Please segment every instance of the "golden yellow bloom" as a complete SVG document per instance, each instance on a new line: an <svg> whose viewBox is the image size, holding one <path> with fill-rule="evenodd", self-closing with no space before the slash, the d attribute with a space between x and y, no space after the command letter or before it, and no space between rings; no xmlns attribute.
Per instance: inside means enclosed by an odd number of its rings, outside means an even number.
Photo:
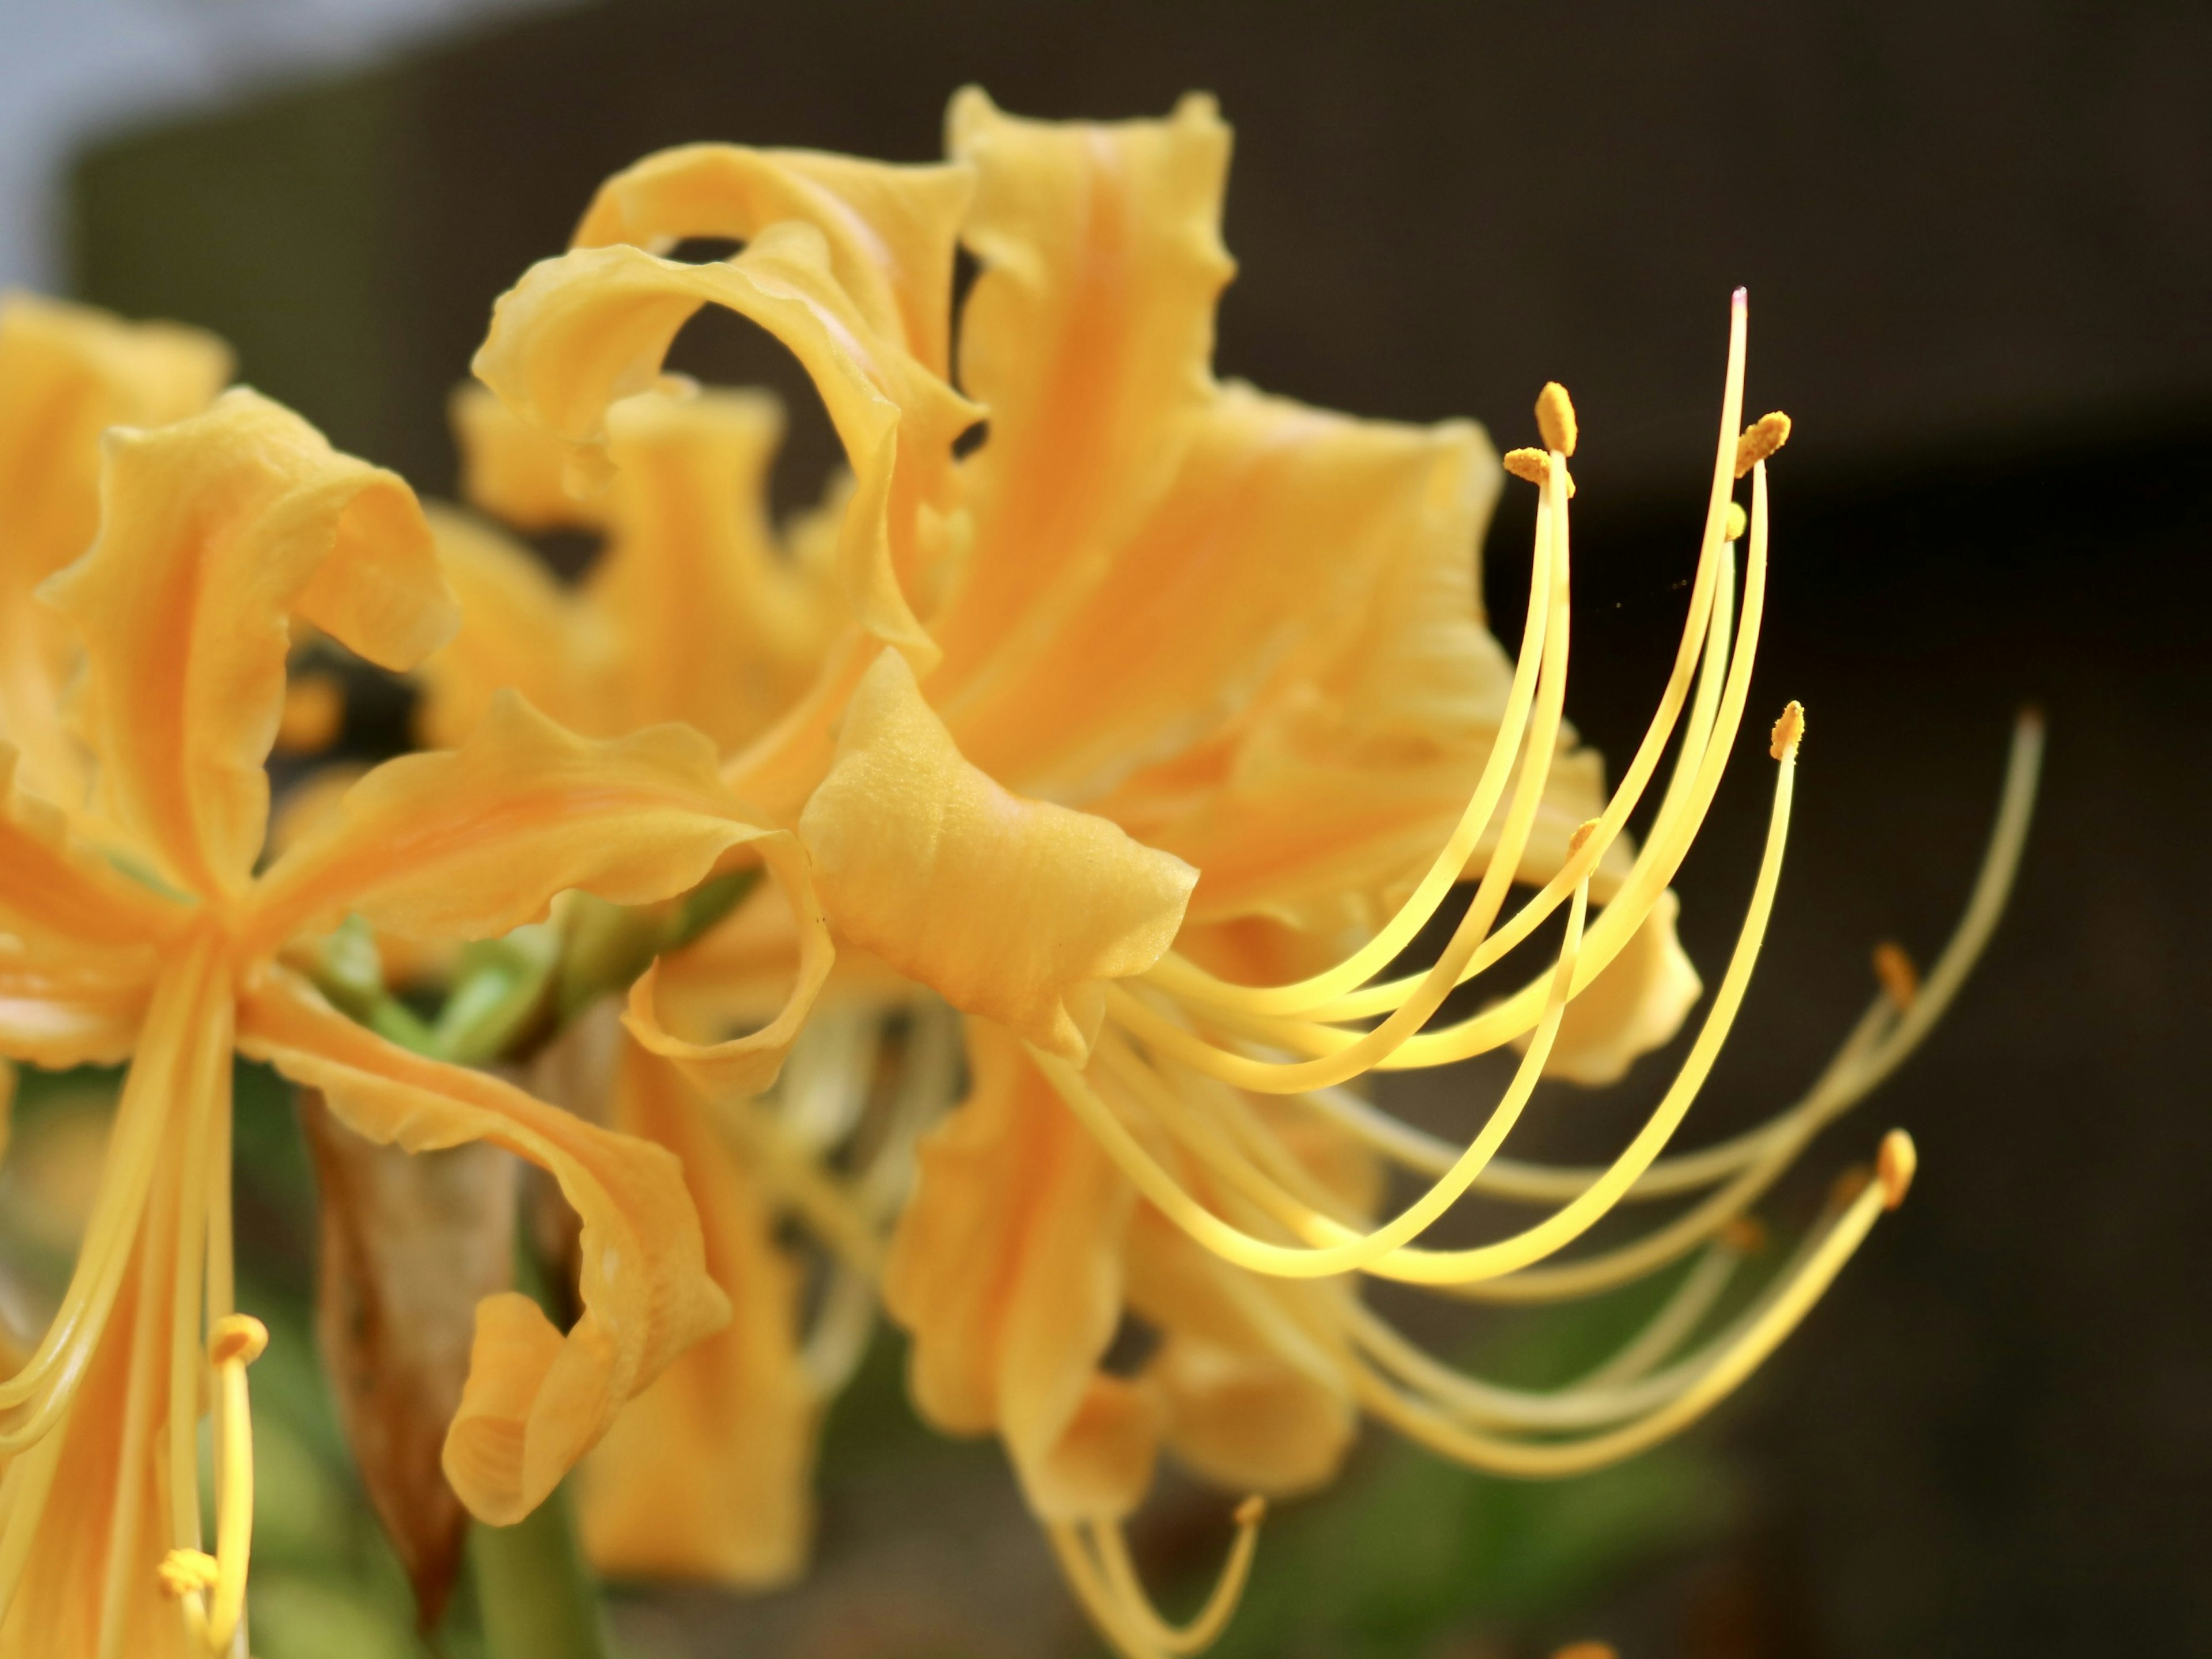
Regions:
<svg viewBox="0 0 2212 1659"><path fill-rule="evenodd" d="M1911 1176L1901 1136L1743 1316L1698 1341L1741 1255L1738 1220L1809 1137L1895 1067L1953 995L2002 908L2032 793L2036 735L2024 727L1996 841L1965 923L1909 1007L1879 998L1808 1097L1757 1132L1689 1155L1664 1156L1734 1024L1777 891L1803 720L1796 706L1775 728L1772 825L1738 944L1662 1103L1611 1164L1554 1169L1500 1156L1544 1079L1607 1083L1674 1034L1704 989L1674 939L1674 881L1741 733L1770 553L1766 464L1789 434L1779 415L1741 429L1748 307L1735 296L1714 469L1680 646L1646 732L1612 793L1564 720L1569 631L1571 400L1547 386L1514 472L1540 485L1527 625L1510 661L1481 624L1474 559L1501 468L1479 429L1352 421L1214 376L1212 311L1232 268L1218 237L1229 134L1203 97L1158 121L1063 126L1010 118L973 90L954 100L943 167L699 145L648 159L603 187L568 253L536 265L499 304L476 372L542 448L509 434L477 487L526 519L560 479L634 520L654 489L624 434L665 397L664 355L700 307L726 307L777 337L814 378L851 470L822 511L842 616L810 681L725 757L723 777L806 845L843 964L927 988L968 1017L969 1097L927 1139L883 1270L885 1304L911 1334L915 1400L945 1429L999 1434L1085 1605L1125 1653L1189 1651L1218 1626L1249 1555L1249 1524L1216 1602L1190 1630L1166 1627L1137 1585L1120 1531L1164 1448L1232 1489L1289 1492L1328 1479L1364 1411L1479 1469L1564 1475L1632 1453L1698 1417L1789 1332ZM1442 1365L1360 1301L1359 1274L1492 1302L1579 1295L1624 1282L1702 1252L1652 1327L1599 1373L1553 1395L1510 1390ZM745 915L633 994L629 1030L743 1121L755 1067L668 1024L731 1026L775 939ZM1369 1072L1447 1064L1517 1047L1513 1079L1459 1145L1399 1124L1347 1087ZM1547 924L1565 923L1555 967L1471 1017L1441 1020L1445 999ZM1418 1241L1476 1188L1541 1212L1531 1226L1463 1250ZM434 692L458 703L526 653L512 629L457 648ZM1692 1197L1687 1211L1632 1242L1554 1261L1620 1205ZM1476 890L1433 968L1383 977L1464 879ZM1101 1369L1115 1330L1133 1314L1161 1339L1133 1376ZM955 245L981 267L960 322L957 389L946 346ZM660 256L692 236L744 241L729 259L689 265ZM1675 757L1642 848L1624 833L1672 746ZM1382 1224L1386 1164L1431 1183ZM837 1194L797 1197L785 1197L837 1232ZM986 441L963 459L953 438L987 418ZM679 1543L633 1537L633 1564ZM750 674L733 632L721 672Z"/></svg>
<svg viewBox="0 0 2212 1659"><path fill-rule="evenodd" d="M695 733L664 726L611 743L574 737L513 697L498 699L461 750L410 757L375 769L257 876L269 805L264 764L284 709L289 619L298 617L385 667L411 667L450 634L455 617L416 499L398 478L333 452L303 421L244 388L198 414L150 429L111 428L90 456L66 447L0 463L12 489L97 476L97 538L88 550L11 539L1 592L27 605L40 564L65 563L37 592L76 635L73 721L53 726L51 706L13 702L0 759L0 1054L49 1066L130 1060L100 1188L62 1309L0 1392L0 1654L230 1653L241 1627L252 1485L244 1370L266 1334L234 1309L228 1189L231 1052L269 1060L366 1137L418 1150L488 1139L549 1170L583 1220L582 1316L565 1335L520 1295L482 1304L466 1394L445 1447L447 1475L480 1518L510 1522L533 1507L674 1354L726 1319L676 1162L659 1148L596 1128L489 1077L406 1054L337 1013L280 959L295 936L352 912L398 935L482 939L534 919L569 887L631 904L682 892L728 860L762 860L792 882L802 927L813 916L796 844L745 817L715 776L712 748ZM57 335L47 380L7 380L4 392L149 374L135 408L154 408L169 360L116 358L119 325L79 318ZM216 1539L202 1551L197 1421L210 1400L216 1422ZM10 405L0 427L16 443L46 444L51 431ZM17 639L34 626L9 610L0 619ZM43 772L18 761L31 751L62 757ZM90 776L92 795L71 799L69 781Z"/></svg>

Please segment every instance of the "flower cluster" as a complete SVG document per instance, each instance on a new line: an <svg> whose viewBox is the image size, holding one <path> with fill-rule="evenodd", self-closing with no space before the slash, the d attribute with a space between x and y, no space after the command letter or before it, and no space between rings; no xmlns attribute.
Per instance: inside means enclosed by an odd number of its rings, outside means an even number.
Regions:
<svg viewBox="0 0 2212 1659"><path fill-rule="evenodd" d="M915 167L706 143L653 155L602 187L573 240L501 298L454 412L471 513L432 507L228 377L216 342L18 297L0 316L0 1048L40 1066L129 1061L99 1197L61 1310L0 1389L0 1653L241 1654L252 1489L246 1372L265 1334L234 1304L228 1126L232 1051L273 1064L356 1136L419 1152L486 1140L546 1170L580 1226L554 1261L572 1320L513 1290L483 1298L441 1460L453 1493L483 1522L516 1522L580 1465L584 1539L603 1571L763 1584L804 1567L814 1428L882 1309L907 1336L915 1407L947 1433L996 1435L1085 1610L1125 1655L1194 1652L1231 1614L1265 1499L1324 1485L1370 1416L1479 1471L1564 1476L1635 1453L1700 1416L1785 1337L1912 1176L1900 1133L1753 1295L1734 1296L1747 1213L1807 1141L1893 1069L1940 1015L1995 925L2027 826L2038 739L2023 726L1990 854L1957 935L1920 982L1892 954L1883 988L1805 1097L1751 1133L1668 1152L1735 1023L1775 902L1804 716L1792 703L1771 729L1771 824L1736 943L1710 997L1676 939L1674 882L1740 744L1768 574L1768 466L1788 420L1743 420L1747 305L1734 297L1717 454L1680 645L1644 735L1613 788L1566 722L1574 409L1557 386L1537 400L1540 446L1498 458L1480 428L1358 421L1217 378L1211 363L1229 131L1202 97L1160 120L1085 126L1015 119L971 90L953 101L945 163ZM1512 1389L1443 1364L1364 1299L1370 1279L1500 1304L1582 1296L1688 1262L1649 1326L1604 1366L1559 1391ZM811 377L845 456L820 506L778 526L763 489L781 427L773 400L665 372L677 332L709 306L766 329ZM268 754L331 732L328 682L286 667L310 636L419 679L426 751L303 786L270 830ZM1122 1530L1165 1456L1246 1502L1218 1592L1190 1626L1164 1620L1139 1583ZM1656 1107L1609 1164L1567 1168L1504 1155L1547 1082L1611 1083L1704 1005ZM1507 472L1539 489L1526 624L1510 656L1484 625L1474 552ZM1387 1115L1362 1079L1508 1051L1518 1058L1450 1141ZM596 530L605 550L581 586L564 586L499 525ZM1528 1224L1478 1245L1423 1242L1470 1193L1527 1207ZM1463 1015L1447 999L1539 939L1551 965ZM203 1537L198 1419L214 1414L214 1538ZM1614 1211L1654 1202L1665 1220L1576 1249ZM668 256L708 237L740 246L704 264ZM1455 909L1441 951L1401 963Z"/></svg>

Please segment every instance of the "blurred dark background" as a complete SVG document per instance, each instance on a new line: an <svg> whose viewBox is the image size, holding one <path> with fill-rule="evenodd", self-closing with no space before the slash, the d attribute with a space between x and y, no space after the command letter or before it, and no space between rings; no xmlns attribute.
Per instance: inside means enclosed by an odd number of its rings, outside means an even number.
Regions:
<svg viewBox="0 0 2212 1659"><path fill-rule="evenodd" d="M1355 6L1220 0L1084 10L1000 1L665 3L559 9L91 143L70 174L69 270L87 298L215 327L239 348L243 376L321 422L334 441L443 494L455 470L441 412L499 292L564 238L599 178L657 146L707 137L928 159L948 94L970 80L1025 114L1160 112L1186 88L1216 91L1238 135L1225 236L1243 268L1222 311L1219 366L1273 389L1364 415L1482 418L1504 447L1531 440L1536 386L1564 380L1582 412L1574 719L1612 755L1632 747L1669 653L1698 525L1732 286L1753 294L1751 409L1787 408L1798 434L1777 472L1774 592L1754 708L1802 697L1811 719L1790 869L1765 967L1694 1133L1714 1133L1793 1097L1868 994L1868 947L1892 935L1932 956L1963 897L1995 795L2010 712L2031 699L2051 718L2045 799L2013 912L1960 1006L1905 1073L1808 1154L1810 1190L1897 1122L1919 1139L1923 1180L1792 1344L1657 1475L1610 1488L1638 1543L1540 1595L1458 1595L1530 1538L1605 1531L1571 1495L1524 1523L1520 1497L1370 1455L1332 1534L1287 1518L1244 1652L1287 1651L1346 1613L1310 1605L1330 1541L1382 1559L1400 1528L1423 1616L1381 1612L1312 1652L1476 1656L1601 1633L1639 1659L2212 1651L2212 1374L2209 899L2191 839L2212 799L2200 756L2212 701L2198 571L2212 551L2212 13L2201 4ZM990 1461L851 1450L835 1423L817 1583L746 1607L702 1595L635 1604L623 1627L672 1652L937 1653L852 1610L908 1595L990 1606L1002 1629L1066 1640L1048 1566ZM1765 811L1748 783L1734 790L1685 878L1686 939L1702 964L1725 954ZM802 408L779 493L803 498L829 461L827 426L761 342L702 324L683 344L702 374L779 380ZM1510 495L1485 556L1498 626L1516 622L1530 507Z"/></svg>

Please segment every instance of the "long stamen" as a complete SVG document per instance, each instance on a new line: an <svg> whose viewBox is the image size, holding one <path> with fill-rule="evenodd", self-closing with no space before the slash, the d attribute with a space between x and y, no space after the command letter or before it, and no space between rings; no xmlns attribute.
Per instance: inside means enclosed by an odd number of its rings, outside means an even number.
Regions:
<svg viewBox="0 0 2212 1659"><path fill-rule="evenodd" d="M209 1342L208 1358L215 1372L221 1458L216 1481L216 1550L212 1556L190 1547L170 1550L158 1569L163 1589L179 1600L194 1638L210 1656L227 1654L232 1648L243 1616L253 1515L253 1463L247 1367L266 1348L266 1328L250 1316L231 1314L216 1322Z"/></svg>

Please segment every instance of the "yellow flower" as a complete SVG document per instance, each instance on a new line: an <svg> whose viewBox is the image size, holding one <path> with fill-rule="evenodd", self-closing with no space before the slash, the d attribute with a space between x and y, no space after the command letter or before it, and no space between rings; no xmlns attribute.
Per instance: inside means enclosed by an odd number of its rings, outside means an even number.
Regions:
<svg viewBox="0 0 2212 1659"><path fill-rule="evenodd" d="M654 488L624 455L678 330L706 304L750 318L811 373L844 447L851 477L830 503L844 621L809 683L723 762L725 781L800 835L843 953L927 988L968 1016L969 1097L927 1140L884 1267L884 1301L912 1335L915 1397L942 1428L1000 1434L1080 1597L1125 1653L1189 1650L1226 1615L1249 1536L1197 1628L1165 1627L1137 1585L1120 1532L1163 1447L1228 1486L1279 1493L1328 1479L1364 1411L1475 1468L1528 1476L1571 1474L1631 1453L1698 1416L1786 1334L1911 1176L1901 1134L1744 1316L1696 1342L1740 1255L1729 1229L1807 1139L1896 1066L1954 993L2002 908L2031 798L2037 736L2024 726L1996 840L1965 923L1911 1004L1879 997L1812 1092L1761 1130L1692 1154L1663 1156L1735 1023L1776 894L1803 720L1795 703L1775 726L1772 826L1739 942L1662 1103L1611 1164L1554 1169L1499 1156L1543 1078L1607 1083L1673 1035L1704 988L1675 941L1671 886L1741 736L1769 557L1766 462L1788 433L1779 415L1741 429L1748 307L1735 296L1717 457L1681 643L1647 732L1613 792L1565 723L1573 407L1557 386L1537 400L1541 450L1516 452L1513 471L1541 484L1526 629L1510 661L1482 626L1473 559L1501 471L1480 429L1358 422L1218 380L1211 367L1213 302L1232 270L1218 235L1229 134L1203 97L1158 121L1060 126L1007 118L972 90L952 103L948 166L912 168L708 144L653 156L603 187L568 253L535 266L499 304L476 371L546 448L495 473L517 502L605 486L619 522ZM1704 1252L1653 1327L1600 1374L1548 1395L1508 1389L1443 1366L1359 1300L1361 1274L1500 1303L1586 1294ZM1370 1072L1447 1064L1518 1047L1513 1079L1461 1146L1413 1131L1346 1087ZM633 993L630 1031L723 1102L757 1085L747 1065L665 1030L664 1016L712 1014L715 986L678 959ZM1565 923L1555 967L1468 1018L1443 1018L1444 1000L1547 924ZM1462 1250L1418 1241L1474 1189L1540 1209L1533 1225ZM1686 1213L1627 1243L1553 1261L1620 1204L1699 1195ZM1466 878L1476 890L1434 967L1392 979L1390 967ZM1128 1314L1161 1338L1134 1376L1100 1363ZM981 268L960 321L957 390L946 343L955 244ZM1380 1226L1382 1164L1431 1183ZM742 240L727 260L687 265L660 256L693 236ZM1643 848L1623 829L1676 750ZM508 637L447 675L488 684ZM954 438L987 419L985 441L963 459ZM749 674L732 635L722 672Z"/></svg>
<svg viewBox="0 0 2212 1659"><path fill-rule="evenodd" d="M629 904L680 893L727 860L763 860L792 883L799 916L811 918L802 859L789 836L747 820L720 782L705 739L667 726L608 743L572 736L513 696L497 699L461 750L404 757L368 774L326 818L256 873L268 811L265 758L282 722L289 619L306 620L375 664L410 668L449 635L455 619L415 496L398 477L337 453L296 416L240 388L170 425L110 429L91 456L66 446L0 463L12 489L97 477L97 541L37 591L77 637L72 724L15 702L0 760L0 1054L49 1066L129 1060L100 1186L63 1305L29 1357L0 1386L0 1654L232 1652L242 1613L252 1490L244 1370L266 1335L233 1307L229 1120L232 1052L271 1061L367 1138L416 1151L488 1139L550 1171L582 1220L581 1316L563 1336L526 1297L507 1294L480 1305L468 1387L444 1449L447 1476L477 1516L501 1524L526 1514L678 1352L726 1319L676 1161L660 1148L597 1128L490 1077L405 1053L339 1015L281 959L289 940L350 912L404 937L483 939L543 915L553 894L576 887ZM151 375L135 407L157 410L162 363L115 359L119 325L76 317L45 382L5 381L0 431L35 448L51 432L12 400L66 380ZM212 1552L202 1551L197 1422L208 1400L216 1417L217 1522ZM9 543L9 559L52 565L71 550L34 538ZM89 797L51 799L43 785L91 776ZM4 571L10 604L28 604L33 576ZM70 756L36 774L19 752ZM37 626L9 611L10 639Z"/></svg>

